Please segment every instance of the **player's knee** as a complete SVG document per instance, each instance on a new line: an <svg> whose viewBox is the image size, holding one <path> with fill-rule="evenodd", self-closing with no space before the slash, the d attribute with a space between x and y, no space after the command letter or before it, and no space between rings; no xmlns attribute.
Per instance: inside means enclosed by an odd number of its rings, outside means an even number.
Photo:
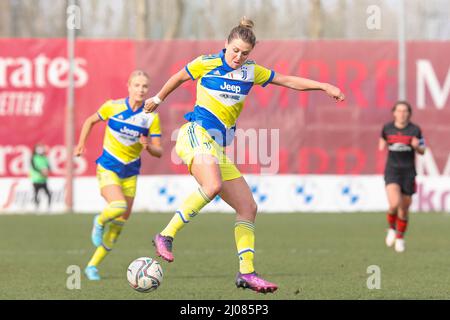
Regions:
<svg viewBox="0 0 450 320"><path fill-rule="evenodd" d="M388 214L392 215L396 215L398 212L398 208L393 207L389 207L388 212Z"/></svg>
<svg viewBox="0 0 450 320"><path fill-rule="evenodd" d="M248 204L248 212L253 215L255 216L257 212L258 208L258 207L255 201L253 201Z"/></svg>
<svg viewBox="0 0 450 320"><path fill-rule="evenodd" d="M238 214L242 219L252 221L254 220L257 213L257 209L258 209L257 205L255 201L250 201L240 205L236 210Z"/></svg>
<svg viewBox="0 0 450 320"><path fill-rule="evenodd" d="M212 180L214 181L210 181L204 185L202 187L203 192L211 199L215 198L220 192L222 187L222 181L218 180L216 181Z"/></svg>
<svg viewBox="0 0 450 320"><path fill-rule="evenodd" d="M398 212L400 208L400 204L396 203L395 204L391 204L389 207L389 214L398 214Z"/></svg>
<svg viewBox="0 0 450 320"><path fill-rule="evenodd" d="M128 208L125 213L121 216L125 222L128 220L131 214L131 210L130 209L132 208Z"/></svg>
<svg viewBox="0 0 450 320"><path fill-rule="evenodd" d="M128 206L126 201L124 200L117 200L109 203L109 209L115 212L115 216L120 216L126 213L128 209Z"/></svg>

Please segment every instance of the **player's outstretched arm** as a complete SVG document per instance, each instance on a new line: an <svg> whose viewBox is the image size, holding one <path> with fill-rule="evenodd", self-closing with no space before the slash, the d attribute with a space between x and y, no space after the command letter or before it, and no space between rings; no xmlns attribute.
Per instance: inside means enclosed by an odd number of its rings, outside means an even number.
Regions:
<svg viewBox="0 0 450 320"><path fill-rule="evenodd" d="M178 72L171 77L164 85L157 95L146 100L144 108L145 112L149 113L155 111L161 102L173 91L177 88L183 83L190 79L191 79L189 75L184 68Z"/></svg>
<svg viewBox="0 0 450 320"><path fill-rule="evenodd" d="M161 143L161 138L159 137L152 137L151 139L151 143L149 143L148 138L145 136L141 134L139 141L145 150L152 156L159 158L162 156L163 150Z"/></svg>
<svg viewBox="0 0 450 320"><path fill-rule="evenodd" d="M93 126L97 123L101 121L101 119L97 113L95 113L87 118L83 124L78 143L74 151L74 155L78 157L79 156L80 156L84 153L85 149L85 144Z"/></svg>
<svg viewBox="0 0 450 320"><path fill-rule="evenodd" d="M333 85L295 76L285 75L280 74L276 73L271 83L300 91L321 90L326 92L329 96L333 97L337 101L344 101L345 97L341 90Z"/></svg>

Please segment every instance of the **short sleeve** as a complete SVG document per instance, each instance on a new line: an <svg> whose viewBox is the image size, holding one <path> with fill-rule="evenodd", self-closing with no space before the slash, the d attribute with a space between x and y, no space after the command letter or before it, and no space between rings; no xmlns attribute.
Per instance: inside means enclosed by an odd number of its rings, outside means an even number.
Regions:
<svg viewBox="0 0 450 320"><path fill-rule="evenodd" d="M423 137L422 132L420 128L421 127L417 127L416 137L419 139L422 139Z"/></svg>
<svg viewBox="0 0 450 320"><path fill-rule="evenodd" d="M154 114L154 118L152 123L149 129L149 135L152 137L160 137L161 135L161 131L159 114L155 113Z"/></svg>
<svg viewBox="0 0 450 320"><path fill-rule="evenodd" d="M98 110L97 113L101 119L105 121L106 120L110 118L113 114L113 109L112 100L109 100L103 104Z"/></svg>
<svg viewBox="0 0 450 320"><path fill-rule="evenodd" d="M185 69L193 81L204 75L207 71L203 56L199 56L185 66Z"/></svg>
<svg viewBox="0 0 450 320"><path fill-rule="evenodd" d="M275 75L275 72L264 67L255 64L255 67L254 84L263 86L264 87L270 83Z"/></svg>

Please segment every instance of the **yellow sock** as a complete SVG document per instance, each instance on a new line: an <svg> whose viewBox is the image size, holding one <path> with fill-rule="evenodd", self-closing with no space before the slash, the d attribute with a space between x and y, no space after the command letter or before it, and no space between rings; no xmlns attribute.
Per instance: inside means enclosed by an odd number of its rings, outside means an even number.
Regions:
<svg viewBox="0 0 450 320"><path fill-rule="evenodd" d="M201 188L199 187L196 191L186 198L169 223L166 227L160 234L164 236L169 236L174 238L176 234L185 224L189 222L191 218L195 217L203 207L211 201Z"/></svg>
<svg viewBox="0 0 450 320"><path fill-rule="evenodd" d="M126 221L126 220L120 217L110 222L108 231L104 234L103 239L102 245L97 248L94 254L88 264L88 266L98 266L112 249L118 238Z"/></svg>
<svg viewBox="0 0 450 320"><path fill-rule="evenodd" d="M246 221L236 221L235 226L235 238L239 259L239 268L241 273L250 273L255 272L253 263L254 257L254 248L255 244L254 225L252 222Z"/></svg>
<svg viewBox="0 0 450 320"><path fill-rule="evenodd" d="M116 201L111 201L105 208L100 215L97 220L100 225L102 225L119 217L125 213L127 209L127 204L125 200L120 200Z"/></svg>
<svg viewBox="0 0 450 320"><path fill-rule="evenodd" d="M101 245L100 247L99 245L88 263L88 266L95 266L97 267L100 263L106 256L109 252Z"/></svg>

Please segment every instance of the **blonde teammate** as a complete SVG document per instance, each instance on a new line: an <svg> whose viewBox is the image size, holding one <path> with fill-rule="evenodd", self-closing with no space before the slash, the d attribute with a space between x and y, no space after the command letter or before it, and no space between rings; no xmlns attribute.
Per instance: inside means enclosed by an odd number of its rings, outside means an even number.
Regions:
<svg viewBox="0 0 450 320"><path fill-rule="evenodd" d="M110 100L103 104L97 112L86 119L82 128L78 144L75 150L76 157L82 155L85 149L85 144L93 126L101 121L107 121L104 139L102 155L97 159L97 175L102 197L106 200L107 204L101 214L95 216L91 237L96 250L84 271L89 280L101 280L97 267L113 247L131 213L136 190L136 185L141 163L140 154L142 150L146 150L151 155L158 158L162 155L160 122L158 114L143 112L144 101L149 85L149 77L144 71L136 70L130 76L128 82L128 97L120 100ZM108 224L108 232L103 232ZM149 135L152 139L150 144L148 140Z"/></svg>
<svg viewBox="0 0 450 320"><path fill-rule="evenodd" d="M188 79L197 80L197 96L196 105L193 112L188 113L185 117L188 122L181 127L176 144L176 152L184 161L199 184L199 188L186 198L164 230L153 239L157 254L167 261L173 261L172 246L173 239L178 231L200 212L217 194L236 211L235 239L239 260L239 271L236 278L236 287L249 288L258 292L274 292L278 286L261 278L255 271L253 263L255 242L254 227L257 210L257 206L247 183L231 160L224 153L224 147L232 141L237 119L243 107L245 99L254 84L266 87L270 83L301 91L308 90L322 90L337 101L342 101L344 96L338 88L328 84L293 76L286 76L265 68L248 59L256 43L256 39L252 30L253 22L243 18L239 26L232 29L225 44L225 48L218 54L200 56L170 78L157 95L146 101L145 108L146 112L153 112L168 95Z"/></svg>

